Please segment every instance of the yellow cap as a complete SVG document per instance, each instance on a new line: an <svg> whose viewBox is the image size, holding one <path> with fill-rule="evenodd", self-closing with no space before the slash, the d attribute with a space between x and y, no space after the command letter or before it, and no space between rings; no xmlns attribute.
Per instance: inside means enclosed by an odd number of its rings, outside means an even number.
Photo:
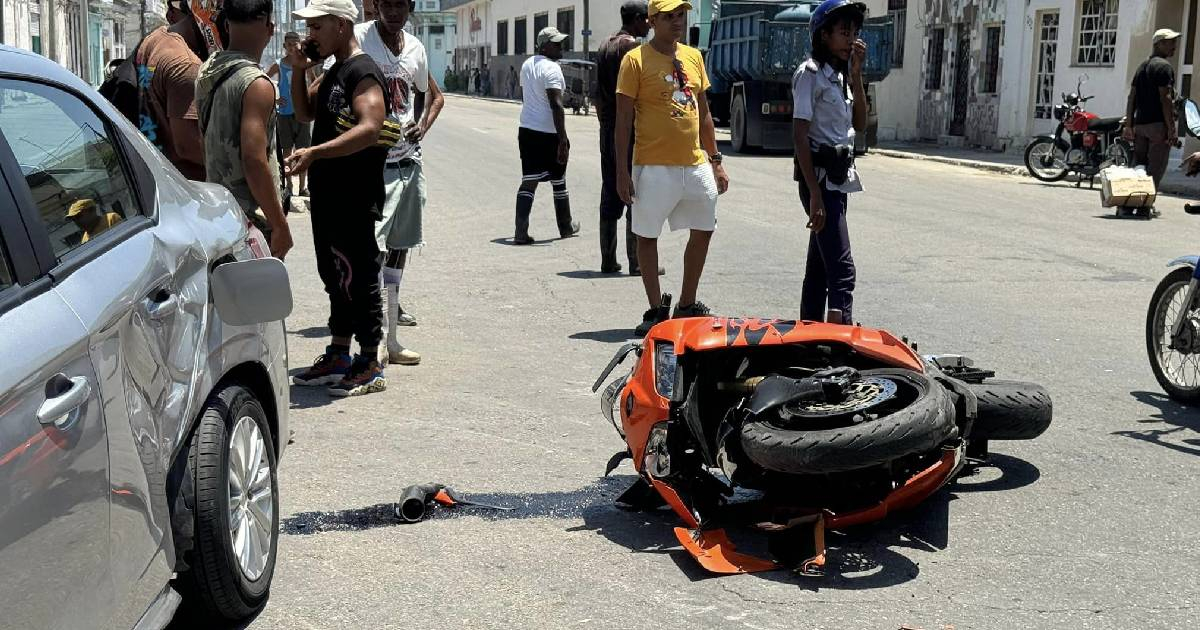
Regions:
<svg viewBox="0 0 1200 630"><path fill-rule="evenodd" d="M96 211L97 205L95 201L91 199L83 199L75 202L70 206L66 215L67 218L71 218L79 215L87 211Z"/></svg>
<svg viewBox="0 0 1200 630"><path fill-rule="evenodd" d="M648 8L648 16L651 17L661 12L669 13L674 11L681 7L691 10L693 8L690 2L686 0L650 0Z"/></svg>

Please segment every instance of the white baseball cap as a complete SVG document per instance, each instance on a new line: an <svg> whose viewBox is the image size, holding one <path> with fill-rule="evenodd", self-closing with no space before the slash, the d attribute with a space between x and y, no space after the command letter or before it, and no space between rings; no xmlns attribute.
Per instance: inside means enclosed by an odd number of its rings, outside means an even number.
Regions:
<svg viewBox="0 0 1200 630"><path fill-rule="evenodd" d="M1156 31L1153 36L1153 45L1163 41L1173 40L1180 37L1182 33L1180 33L1168 28L1164 28Z"/></svg>
<svg viewBox="0 0 1200 630"><path fill-rule="evenodd" d="M310 0L305 7L293 12L294 17L300 19L310 19L327 15L347 19L351 21L357 21L359 14L359 10L352 0Z"/></svg>
<svg viewBox="0 0 1200 630"><path fill-rule="evenodd" d="M541 46L551 42L556 43L562 42L568 38L568 35L562 33L555 27L549 26L542 29L538 34L536 40L538 46Z"/></svg>

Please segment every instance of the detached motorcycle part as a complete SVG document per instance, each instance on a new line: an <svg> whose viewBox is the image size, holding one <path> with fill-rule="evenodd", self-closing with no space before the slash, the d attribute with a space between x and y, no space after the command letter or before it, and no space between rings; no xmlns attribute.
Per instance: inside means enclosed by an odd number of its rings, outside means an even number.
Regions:
<svg viewBox="0 0 1200 630"><path fill-rule="evenodd" d="M862 371L863 377L880 377L894 381L915 394L915 399L905 407L887 415L850 426L827 429L803 430L779 427L769 416L748 420L742 427L741 446L750 460L767 470L792 474L821 474L861 469L886 463L902 456L933 450L958 435L953 400L944 387L926 375L903 369L876 369Z"/></svg>
<svg viewBox="0 0 1200 630"><path fill-rule="evenodd" d="M771 561L738 552L723 529L704 530L676 527L674 531L679 542L697 561L701 566L712 573L725 574L737 574L767 571L779 569L779 565Z"/></svg>
<svg viewBox="0 0 1200 630"><path fill-rule="evenodd" d="M968 388L974 393L977 401L978 414L970 438L985 440L1024 440L1036 438L1048 428L1052 419L1052 402L1048 392L1042 386L1032 383L1002 380L989 380L981 384L967 384Z"/></svg>
<svg viewBox="0 0 1200 630"><path fill-rule="evenodd" d="M592 388L593 393L597 391L615 368L625 360L630 353L640 350L641 346L640 343L629 342L622 346L615 354L594 384Z"/></svg>

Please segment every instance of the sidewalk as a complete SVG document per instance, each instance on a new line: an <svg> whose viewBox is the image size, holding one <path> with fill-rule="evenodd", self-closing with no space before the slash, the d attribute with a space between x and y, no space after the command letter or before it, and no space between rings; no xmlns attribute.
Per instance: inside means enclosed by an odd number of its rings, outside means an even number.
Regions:
<svg viewBox="0 0 1200 630"><path fill-rule="evenodd" d="M923 160L1011 175L1029 176L1021 153L997 152L966 148L946 147L931 143L901 142L885 142L872 149L871 153L895 158ZM1179 169L1180 160L1172 159L1161 187L1161 193L1200 199L1200 178L1187 178Z"/></svg>

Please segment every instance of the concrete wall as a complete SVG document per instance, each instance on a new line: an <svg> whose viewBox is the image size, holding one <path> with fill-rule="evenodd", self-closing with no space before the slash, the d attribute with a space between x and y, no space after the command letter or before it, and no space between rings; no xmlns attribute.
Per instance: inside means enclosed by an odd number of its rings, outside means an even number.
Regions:
<svg viewBox="0 0 1200 630"><path fill-rule="evenodd" d="M879 122L878 136L880 141L913 141L919 138L918 121L918 106L921 94L923 30L924 6L920 0L909 0L906 15L906 27L903 33L897 33L897 37L905 38L904 57L901 67L894 67L885 80L875 86L875 104ZM882 8L871 7L871 15L886 15L886 2L881 2Z"/></svg>
<svg viewBox="0 0 1200 630"><path fill-rule="evenodd" d="M1124 115L1130 80L1137 67L1150 53L1151 34L1160 27L1183 28L1183 0L1121 0L1118 10L1118 34L1115 63L1110 66L1080 66L1076 62L1079 3L1067 0L1032 0L1027 4L1015 0L1009 3L1003 65L1021 71L1004 73L998 133L1015 145L1024 145L1031 136L1052 132L1057 123L1053 120L1034 119L1034 79L1037 67L1036 46L1040 11L1059 10L1059 36L1054 91L1056 99L1064 92L1074 91L1079 80L1085 78L1082 93L1094 96L1087 108L1104 117Z"/></svg>

